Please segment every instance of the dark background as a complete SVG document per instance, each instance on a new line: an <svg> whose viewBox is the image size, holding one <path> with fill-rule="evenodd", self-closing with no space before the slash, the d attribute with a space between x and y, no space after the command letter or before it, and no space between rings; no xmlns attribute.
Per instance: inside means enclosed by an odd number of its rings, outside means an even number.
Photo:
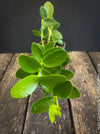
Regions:
<svg viewBox="0 0 100 134"><path fill-rule="evenodd" d="M59 29L62 33L64 38L63 40L67 43L67 45L66 49L70 51L76 50L79 51L100 51L100 0L50 0L53 4L55 8L54 17L57 21L61 23L61 25ZM30 48L33 41L39 42L40 38L35 37L32 33L32 29L37 30L39 30L40 26L40 19L39 10L40 6L47 0L1 0L0 3L0 53L11 52L30 52Z"/></svg>

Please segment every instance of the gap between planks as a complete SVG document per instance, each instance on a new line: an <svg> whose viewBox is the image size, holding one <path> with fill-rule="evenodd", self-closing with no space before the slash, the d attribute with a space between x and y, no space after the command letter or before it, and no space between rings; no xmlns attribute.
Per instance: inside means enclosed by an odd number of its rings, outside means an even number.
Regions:
<svg viewBox="0 0 100 134"><path fill-rule="evenodd" d="M97 75L93 66L86 52L70 52L69 54L71 59L70 64L69 62L68 68L72 70L75 74L75 76L73 80L72 81L75 86L79 89L82 95L80 98L74 100L70 100L71 102L73 117L73 119L75 127L76 134L86 134L84 133L95 134L93 133L97 134L98 133L97 126L97 90L96 92L97 88L96 81Z"/></svg>
<svg viewBox="0 0 100 134"><path fill-rule="evenodd" d="M13 55L12 53L4 53L6 54L2 53L4 54L0 54L0 82L1 80L7 69L7 68L9 65L12 59Z"/></svg>

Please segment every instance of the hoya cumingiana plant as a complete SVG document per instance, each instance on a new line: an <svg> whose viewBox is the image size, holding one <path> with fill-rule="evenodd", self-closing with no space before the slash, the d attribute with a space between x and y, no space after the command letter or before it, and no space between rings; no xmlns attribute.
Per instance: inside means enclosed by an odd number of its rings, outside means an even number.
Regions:
<svg viewBox="0 0 100 134"><path fill-rule="evenodd" d="M21 80L13 86L10 92L12 97L15 98L23 98L28 96L32 94L37 88L39 86L42 88L43 92L43 97L38 100L33 104L31 108L31 112L34 114L39 114L48 111L49 117L52 124L55 120L55 116L60 117L61 117L61 108L59 105L58 98L61 99L72 99L80 97L80 93L76 87L72 85L72 83L70 80L74 77L74 73L72 71L64 69L64 65L65 66L69 63L70 59L68 54L66 50L61 47L55 47L57 43L62 45L64 44L62 40L63 38L62 34L58 31L58 29L60 25L60 23L55 20L53 16L54 10L53 4L48 1L44 3L44 5L40 7L41 25L41 27L39 31L35 30L32 31L35 36L40 36L41 40L41 43L37 43L33 42L31 48L32 56L22 55L19 56L18 60L20 67L16 73L16 77L20 78Z"/></svg>

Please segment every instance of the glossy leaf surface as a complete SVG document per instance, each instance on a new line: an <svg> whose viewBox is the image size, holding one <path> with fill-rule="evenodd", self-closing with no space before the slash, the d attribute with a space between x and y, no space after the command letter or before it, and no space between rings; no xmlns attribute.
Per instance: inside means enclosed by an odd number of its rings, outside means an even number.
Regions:
<svg viewBox="0 0 100 134"><path fill-rule="evenodd" d="M40 8L40 15L42 19L43 19L47 17L47 13L44 7L42 5Z"/></svg>
<svg viewBox="0 0 100 134"><path fill-rule="evenodd" d="M63 83L67 80L65 76L54 74L50 74L52 75L47 75L39 77L38 78L39 84L46 87L47 92L52 93L53 93L54 87Z"/></svg>
<svg viewBox="0 0 100 134"><path fill-rule="evenodd" d="M70 58L68 54L65 60L62 64L62 67L66 66L69 62L70 60Z"/></svg>
<svg viewBox="0 0 100 134"><path fill-rule="evenodd" d="M20 67L26 72L31 73L39 72L38 71L38 69L42 67L41 66L39 62L38 62L33 58L29 56L24 55L20 55L18 59Z"/></svg>
<svg viewBox="0 0 100 134"><path fill-rule="evenodd" d="M40 62L43 56L43 54L39 44L34 42L33 41L31 48L32 53L34 58L39 62Z"/></svg>
<svg viewBox="0 0 100 134"><path fill-rule="evenodd" d="M71 92L67 98L72 99L74 99L80 97L80 93L78 89L75 87L74 86Z"/></svg>
<svg viewBox="0 0 100 134"><path fill-rule="evenodd" d="M47 1L46 3L45 1L44 7L47 13L47 17L50 18L52 17L54 12L54 8L51 2Z"/></svg>
<svg viewBox="0 0 100 134"><path fill-rule="evenodd" d="M60 74L66 76L68 80L70 80L74 77L74 73L72 71L64 69L61 69L61 70Z"/></svg>
<svg viewBox="0 0 100 134"><path fill-rule="evenodd" d="M31 94L32 94L33 91L35 91L38 85L37 78L35 75L32 75L28 76L23 79L14 85L10 92L11 96L14 98L21 98L26 97Z"/></svg>
<svg viewBox="0 0 100 134"><path fill-rule="evenodd" d="M18 69L16 73L16 77L22 79L27 76L31 75L31 74L26 72L20 68L21 69Z"/></svg>
<svg viewBox="0 0 100 134"><path fill-rule="evenodd" d="M57 85L54 89L53 95L56 96L57 96L61 99L63 99L67 98L67 97L70 93L71 92L73 87L72 86L71 82L70 81L66 81L60 85Z"/></svg>
<svg viewBox="0 0 100 134"><path fill-rule="evenodd" d="M46 96L48 97L44 97L38 100L33 104L31 108L31 112L35 114L38 114L48 111L51 104L55 103L55 100L53 96Z"/></svg>
<svg viewBox="0 0 100 134"><path fill-rule="evenodd" d="M46 53L43 59L43 65L46 67L54 67L58 66L64 62L66 58L67 54L67 53L64 49L60 48L53 48L49 49L51 51L46 52Z"/></svg>

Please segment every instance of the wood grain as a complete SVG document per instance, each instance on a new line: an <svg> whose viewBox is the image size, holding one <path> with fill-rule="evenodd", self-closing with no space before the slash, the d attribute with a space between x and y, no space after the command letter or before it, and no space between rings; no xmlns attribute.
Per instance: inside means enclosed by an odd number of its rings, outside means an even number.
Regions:
<svg viewBox="0 0 100 134"><path fill-rule="evenodd" d="M100 134L100 52L89 52L89 54L94 65L97 71L98 75L97 83L98 87L98 96L99 94L98 98L98 102L97 100L98 104L98 129Z"/></svg>
<svg viewBox="0 0 100 134"><path fill-rule="evenodd" d="M89 56L90 54L91 59L94 64L95 68L98 69L97 65L98 66L99 63L100 65L100 52L88 52ZM100 69L96 71L99 71L100 74Z"/></svg>
<svg viewBox="0 0 100 134"><path fill-rule="evenodd" d="M71 61L68 67L65 68L70 68L75 74L75 75L72 81L74 86L75 86L79 89L81 93L81 97L77 99L71 100L72 110L73 115L73 119L75 127L76 134L98 134L97 119L97 112L98 114L97 107L97 97L98 99L97 88L97 74L86 52L72 52L68 53L70 54Z"/></svg>
<svg viewBox="0 0 100 134"><path fill-rule="evenodd" d="M14 54L8 53L4 53L6 54L0 54L0 81L3 75L6 70L7 67L10 62L13 55Z"/></svg>
<svg viewBox="0 0 100 134"><path fill-rule="evenodd" d="M43 97L41 88L39 86L38 88L30 97L28 108L28 110L26 118L24 130L23 134L72 134L71 129L70 123L71 125L70 119L68 105L67 99L65 100L63 100L59 101L59 103L62 109L62 118L57 118L54 124L51 124L48 116L48 112L46 112L42 114L32 114L30 113L30 109L33 103L37 100Z"/></svg>
<svg viewBox="0 0 100 134"><path fill-rule="evenodd" d="M17 62L19 54L15 54L12 59L12 60L7 69L0 83L0 133L3 134L21 134L22 132L23 125L24 121L25 112L27 103L27 98L21 99L15 99L11 98L10 93L10 91L11 87L19 80L15 77L15 73L19 67L18 62Z"/></svg>

